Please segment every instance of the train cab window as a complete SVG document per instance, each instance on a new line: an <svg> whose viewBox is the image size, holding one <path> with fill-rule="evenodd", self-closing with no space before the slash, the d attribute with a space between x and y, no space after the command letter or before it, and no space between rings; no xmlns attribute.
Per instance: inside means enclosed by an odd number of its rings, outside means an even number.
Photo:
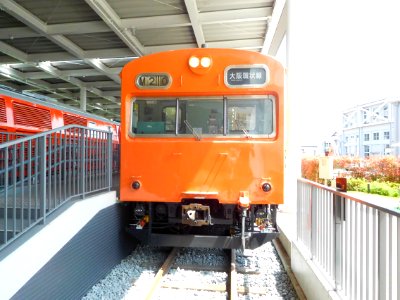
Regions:
<svg viewBox="0 0 400 300"><path fill-rule="evenodd" d="M248 136L259 135L267 135L271 137L275 134L274 101L273 97L258 97L246 98L238 97L225 98L197 98L189 99L185 98L173 99L138 99L132 102L132 133L139 135L177 135L183 137L190 135L198 137L210 135Z"/></svg>
<svg viewBox="0 0 400 300"><path fill-rule="evenodd" d="M162 111L162 118L165 123L165 128L166 132L171 133L175 133L176 125L176 105L174 106L164 107ZM178 117L180 118L181 114L178 114ZM180 123L180 119L178 121L178 123Z"/></svg>
<svg viewBox="0 0 400 300"><path fill-rule="evenodd" d="M175 134L176 104L176 100L166 99L139 99L134 101L132 107L132 132L136 134Z"/></svg>
<svg viewBox="0 0 400 300"><path fill-rule="evenodd" d="M179 109L181 116L178 131L179 134L194 134L193 131L199 135L223 135L223 107L224 107L222 98L220 99L187 99L189 100L179 99Z"/></svg>
<svg viewBox="0 0 400 300"><path fill-rule="evenodd" d="M227 121L228 129L227 131L228 135L250 134L251 135L273 135L275 126L274 123L274 105L273 100L269 98L239 99L238 98L232 99L227 99Z"/></svg>

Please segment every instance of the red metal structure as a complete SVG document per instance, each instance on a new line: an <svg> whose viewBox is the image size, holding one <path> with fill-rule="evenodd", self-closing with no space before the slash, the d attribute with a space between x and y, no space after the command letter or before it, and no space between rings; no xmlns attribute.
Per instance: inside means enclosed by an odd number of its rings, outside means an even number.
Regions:
<svg viewBox="0 0 400 300"><path fill-rule="evenodd" d="M119 131L119 124L104 118L68 107L40 100L33 97L3 89L0 88L0 141L5 141L5 133L20 135L32 134L41 132L72 124L113 131L113 140L118 143Z"/></svg>

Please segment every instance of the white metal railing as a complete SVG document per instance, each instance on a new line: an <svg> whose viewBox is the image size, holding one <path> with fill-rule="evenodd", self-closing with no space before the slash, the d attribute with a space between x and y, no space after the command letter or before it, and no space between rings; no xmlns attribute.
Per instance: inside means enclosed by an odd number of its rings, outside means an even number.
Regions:
<svg viewBox="0 0 400 300"><path fill-rule="evenodd" d="M400 211L379 206L305 179L298 179L297 209L297 242L301 244L308 257L334 287L338 295L344 299L400 299Z"/></svg>
<svg viewBox="0 0 400 300"><path fill-rule="evenodd" d="M57 129L1 143L0 148L0 250L38 224L45 224L47 216L70 199L83 198L88 194L110 189L112 184L113 149L112 140L112 132L74 125L69 125Z"/></svg>

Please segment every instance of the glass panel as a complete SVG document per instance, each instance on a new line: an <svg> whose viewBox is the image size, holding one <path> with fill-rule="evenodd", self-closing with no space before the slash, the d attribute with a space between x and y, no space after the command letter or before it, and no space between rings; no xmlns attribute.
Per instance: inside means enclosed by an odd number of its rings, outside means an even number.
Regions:
<svg viewBox="0 0 400 300"><path fill-rule="evenodd" d="M206 135L215 134L223 134L223 102L222 98L218 100L201 99L203 100L179 100L179 109L181 116L180 120L179 133L182 134L194 134L188 127L192 127L194 132L199 135L206 134Z"/></svg>
<svg viewBox="0 0 400 300"><path fill-rule="evenodd" d="M177 99L138 99L132 103L132 132L136 134L175 134L177 129L179 134L187 134L199 137L202 135L220 135L224 134L224 102L222 98L218 99L197 99L178 99L179 104L178 125L176 127L176 111ZM274 100L271 98L232 98L226 100L226 119L227 129L225 130L227 135L270 135L275 133Z"/></svg>
<svg viewBox="0 0 400 300"><path fill-rule="evenodd" d="M140 134L175 134L176 106L176 100L149 100L139 99L133 103L132 130L133 133Z"/></svg>
<svg viewBox="0 0 400 300"><path fill-rule="evenodd" d="M228 134L232 135L239 134L254 134L269 135L274 133L274 108L272 99L265 99L228 99L227 102L228 128Z"/></svg>

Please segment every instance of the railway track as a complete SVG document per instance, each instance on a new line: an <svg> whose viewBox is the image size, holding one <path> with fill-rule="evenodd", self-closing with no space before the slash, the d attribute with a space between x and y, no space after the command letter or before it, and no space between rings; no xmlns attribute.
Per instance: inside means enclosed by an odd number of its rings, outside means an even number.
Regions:
<svg viewBox="0 0 400 300"><path fill-rule="evenodd" d="M147 292L143 299L150 300L166 299L166 294L175 299L192 299L197 296L206 297L209 299L222 299L237 300L241 298L248 299L257 299L269 294L264 282L260 282L260 286L248 286L243 279L245 275L260 275L261 271L250 265L238 265L237 257L237 253L242 253L236 250L214 250L211 256L209 253L207 259L201 259L202 249L195 250L182 248L173 248L152 281ZM188 263L181 263L189 260L183 256L191 257L194 254L200 257L200 262ZM210 264L213 260L219 262L214 265ZM214 279L203 279L210 276Z"/></svg>
<svg viewBox="0 0 400 300"><path fill-rule="evenodd" d="M150 299L154 300L167 299L222 299L305 299L298 296L292 285L290 277L284 268L272 243L269 243L244 255L240 250L233 250L190 248L162 248L143 246L139 246L124 263L125 266L106 278L93 288L94 293L90 293L83 299ZM120 286L120 291L111 291L116 287ZM106 279L110 276L114 279Z"/></svg>

